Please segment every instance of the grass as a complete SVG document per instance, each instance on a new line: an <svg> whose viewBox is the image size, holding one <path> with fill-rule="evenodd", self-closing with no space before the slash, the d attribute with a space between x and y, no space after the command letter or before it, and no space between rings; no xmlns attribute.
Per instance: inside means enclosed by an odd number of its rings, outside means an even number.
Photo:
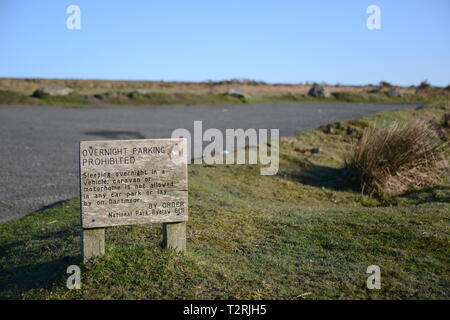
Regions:
<svg viewBox="0 0 450 320"><path fill-rule="evenodd" d="M204 93L182 92L169 93L167 92L150 92L146 94L137 95L133 96L133 91L127 92L114 92L110 91L106 92L91 94L85 94L74 92L65 96L49 96L42 98L33 97L29 94L13 90L0 90L0 105L55 105L70 106L115 105L119 106L140 105L213 105L239 104L254 103L261 104L272 103L327 102L381 103L401 103L420 102L446 100L446 95L428 95L412 94L399 97L391 97L384 93L364 93L334 92L326 97L322 98L316 98L303 94L295 94L291 93L283 94L259 94L253 95L248 98L239 98L217 93Z"/></svg>
<svg viewBox="0 0 450 320"><path fill-rule="evenodd" d="M82 94L74 92L65 96L49 96L42 98L35 98L23 93L9 90L0 90L0 104L9 105L51 105L74 106L111 105L179 105L190 105L197 104L201 105L228 104L235 104L246 103L246 100L224 95L214 94L184 93L172 93L154 92L144 95L136 96L132 96L130 92L119 93L113 92L107 92L99 94Z"/></svg>
<svg viewBox="0 0 450 320"><path fill-rule="evenodd" d="M0 297L11 299L389 299L450 299L449 259L450 183L448 178L440 185L423 189L411 190L399 196L377 198L361 195L342 170L344 154L353 141L368 125L383 126L393 120L408 122L416 118L430 118L439 121L450 111L449 105L440 103L413 110L375 114L358 120L341 122L281 140L281 168L277 176L261 176L258 166L211 166L193 165L189 167L190 219L188 223L188 249L185 255L161 248L161 225L149 225L109 228L106 237L106 255L82 266L82 290L68 290L65 285L67 277L66 268L73 264L81 265L79 246L79 206L76 198L23 218L0 224ZM381 266L381 290L366 290L367 267L373 264ZM311 153L310 149L320 147L321 153Z"/></svg>
<svg viewBox="0 0 450 320"><path fill-rule="evenodd" d="M16 79L0 78L0 105L53 105L76 106L109 105L116 105L120 106L133 105L203 105L261 103L333 102L349 102L368 103L372 102L387 103L404 103L413 102L448 101L450 97L450 89L421 85L417 87L401 87L383 84L378 85L358 86L325 85L326 96L322 98L309 97L307 93L312 85L290 84L270 84L248 80L244 81L236 80L213 82L175 82L153 81L118 81L96 80L42 79ZM65 96L49 96L41 98L32 97L34 91L38 88L53 86L71 88L73 92ZM225 94L231 87L248 93L249 98L238 98L229 96ZM402 95L397 97L389 95L390 90L398 91Z"/></svg>
<svg viewBox="0 0 450 320"><path fill-rule="evenodd" d="M346 169L354 174L360 185L362 192L382 194L398 194L412 188L430 186L438 184L446 169L442 154L445 150L445 143L441 140L431 124L423 120L403 124L394 121L384 128L365 128L360 139L355 145L349 156L345 159Z"/></svg>

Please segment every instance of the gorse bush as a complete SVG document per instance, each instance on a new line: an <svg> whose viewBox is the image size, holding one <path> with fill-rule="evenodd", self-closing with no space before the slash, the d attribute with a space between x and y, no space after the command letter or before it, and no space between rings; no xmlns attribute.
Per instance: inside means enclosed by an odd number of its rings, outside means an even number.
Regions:
<svg viewBox="0 0 450 320"><path fill-rule="evenodd" d="M392 84L386 81L380 81L379 86L384 87L392 87Z"/></svg>
<svg viewBox="0 0 450 320"><path fill-rule="evenodd" d="M345 160L345 164L348 171L359 184L363 193L382 195L392 195L399 194L409 189L434 185L440 182L443 170L447 170L444 158L444 150L446 146L438 137L435 131L428 122L422 120L407 124L402 124L398 122L394 122L384 128L376 128L372 127L366 128L350 154Z"/></svg>
<svg viewBox="0 0 450 320"><path fill-rule="evenodd" d="M429 81L425 80L423 81L419 84L418 89L423 90L430 88L432 86L427 82Z"/></svg>

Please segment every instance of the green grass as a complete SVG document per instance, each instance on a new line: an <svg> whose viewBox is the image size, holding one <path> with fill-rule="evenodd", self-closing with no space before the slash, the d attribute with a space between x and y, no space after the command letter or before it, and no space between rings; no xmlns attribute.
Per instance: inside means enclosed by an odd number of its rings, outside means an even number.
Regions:
<svg viewBox="0 0 450 320"><path fill-rule="evenodd" d="M382 92L376 93L363 93L341 92L332 92L332 93L323 98L317 98L302 94L285 94L263 95L259 95L252 98L249 102L258 103L287 103L310 102L338 102L361 103L403 103L424 102L448 100L448 96L444 95L416 94L407 94L401 97L391 97Z"/></svg>
<svg viewBox="0 0 450 320"><path fill-rule="evenodd" d="M108 228L106 236L106 255L83 266L80 259L79 240L80 219L78 199L71 200L23 218L0 224L0 297L18 299L316 299L450 299L449 259L450 183L448 176L440 186L419 190L412 190L404 195L387 199L370 198L359 193L341 170L342 156L359 131L369 124L381 125L393 119L407 121L420 117L439 119L450 110L447 104L435 104L420 109L378 114L333 125L331 131L325 127L285 139L281 143L281 169L277 176L261 176L258 166L232 165L209 166L193 165L189 167L190 218L188 222L187 251L185 255L161 248L161 225L148 225ZM66 268L73 263L82 266L82 290L68 290L65 285L67 277ZM382 290L366 290L366 268L373 264L380 265ZM313 147L320 147L321 153L312 154L308 151Z"/></svg>
<svg viewBox="0 0 450 320"><path fill-rule="evenodd" d="M152 92L135 96L130 96L130 92L116 92L82 93L74 92L65 96L49 96L42 98L38 98L32 97L30 92L26 92L18 90L0 90L0 105L52 105L75 106L110 105L126 106L127 105L214 105L235 104L258 103L287 103L310 102L326 102L385 103L400 103L448 100L448 95L412 94L408 94L401 97L391 97L384 93L366 93L334 92L324 98L316 98L301 94L260 94L254 95L248 98L237 98L222 94L208 93L176 92L178 93L156 92Z"/></svg>
<svg viewBox="0 0 450 320"><path fill-rule="evenodd" d="M74 106L111 105L178 105L190 105L197 104L201 105L216 104L233 104L246 103L246 100L218 94L179 93L171 93L155 92L130 98L129 93L126 92L116 96L112 93L110 96L102 94L83 94L73 93L63 96L49 96L42 98L36 98L24 93L8 90L0 90L0 105L51 105ZM99 99L99 95L104 95Z"/></svg>

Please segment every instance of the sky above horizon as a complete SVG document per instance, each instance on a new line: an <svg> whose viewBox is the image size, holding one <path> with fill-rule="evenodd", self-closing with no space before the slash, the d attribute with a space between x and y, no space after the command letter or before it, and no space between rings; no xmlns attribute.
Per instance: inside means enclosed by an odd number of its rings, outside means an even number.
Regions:
<svg viewBox="0 0 450 320"><path fill-rule="evenodd" d="M244 78L276 83L292 83L319 82L361 85L386 81L399 85L416 85L425 79L433 85L446 86L450 84L450 0L386 0L310 1L288 0L167 1L45 0L0 0L0 77L105 79L126 80L202 81ZM378 5L381 11L381 30L369 30L365 24L369 16L365 11L369 5ZM71 30L66 27L66 21L70 15L65 12L69 5L77 5L81 10L81 30Z"/></svg>

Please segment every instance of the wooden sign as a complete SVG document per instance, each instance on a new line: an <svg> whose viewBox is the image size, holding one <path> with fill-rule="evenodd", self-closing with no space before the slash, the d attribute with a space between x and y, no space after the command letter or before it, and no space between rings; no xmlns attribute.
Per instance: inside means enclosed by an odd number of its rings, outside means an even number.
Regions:
<svg viewBox="0 0 450 320"><path fill-rule="evenodd" d="M168 246L174 247L179 250L184 250L185 245L179 241L175 245L171 244L171 234L174 233L176 238L180 239L180 230L185 228L185 224L178 224L188 220L187 142L185 139L144 139L140 140L86 141L80 142L80 194L81 218L83 233L83 257L104 254L104 227L153 223L164 223L164 240Z"/></svg>

